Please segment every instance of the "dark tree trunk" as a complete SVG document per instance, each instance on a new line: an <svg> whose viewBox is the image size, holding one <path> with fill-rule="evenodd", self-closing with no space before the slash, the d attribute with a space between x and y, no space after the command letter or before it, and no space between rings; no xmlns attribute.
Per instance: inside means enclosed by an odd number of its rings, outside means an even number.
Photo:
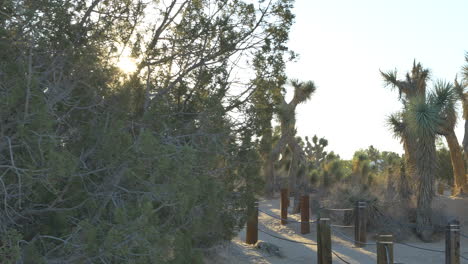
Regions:
<svg viewBox="0 0 468 264"><path fill-rule="evenodd" d="M300 167L304 162L305 156L302 149L299 145L294 138L291 138L288 143L289 146L293 154L292 159L289 177L289 182L291 190L293 190L294 194L294 202L293 213L300 213L300 197L305 194L306 185L305 178L300 171Z"/></svg>

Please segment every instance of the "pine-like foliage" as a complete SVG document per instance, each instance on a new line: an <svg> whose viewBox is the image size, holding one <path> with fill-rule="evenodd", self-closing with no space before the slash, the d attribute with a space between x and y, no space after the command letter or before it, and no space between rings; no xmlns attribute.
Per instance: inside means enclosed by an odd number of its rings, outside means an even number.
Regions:
<svg viewBox="0 0 468 264"><path fill-rule="evenodd" d="M247 63L264 44L271 41L274 30L288 31L289 27L278 26L275 22L291 15L291 2L285 0L269 2L233 1L168 1L112 0L108 1L6 0L0 6L0 198L0 263L200 263L202 250L223 239L230 239L245 223L244 211L262 185L259 175L259 153L253 138L255 127L251 112L246 111L252 103L251 97L257 87L244 78L242 85L235 77L241 63ZM121 72L115 65L124 50L129 51L137 62L136 71L129 73Z"/></svg>

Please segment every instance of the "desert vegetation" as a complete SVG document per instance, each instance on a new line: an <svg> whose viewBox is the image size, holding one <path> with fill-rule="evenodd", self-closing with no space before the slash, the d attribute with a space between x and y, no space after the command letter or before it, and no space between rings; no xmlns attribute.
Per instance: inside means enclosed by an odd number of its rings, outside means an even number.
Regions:
<svg viewBox="0 0 468 264"><path fill-rule="evenodd" d="M203 263L206 250L221 242L231 240L243 227L254 202L262 197L273 198L281 188L288 188L293 198L294 214L300 211L299 196L310 193L337 206L349 206L358 201L367 201L370 205L371 227L382 231L382 221L390 211L402 222L416 227L394 226L392 230L413 231L424 241L432 241L445 218L432 210L432 201L439 186L449 188L454 196L463 197L468 193L466 166L468 155L468 55L465 66L453 83L430 78L430 70L415 61L406 75L400 77L396 71L380 72L388 87L398 92L402 110L389 114L388 127L402 143L404 154L380 150L372 146L357 150L351 160L343 159L330 148L326 135L318 135L313 131L303 137L297 133L296 115L297 107L308 102L321 87L307 76L300 80L288 78L285 65L296 60L297 54L286 46L294 19L293 0L250 1L234 0L174 1L112 0L2 0L0 7L0 263ZM454 132L459 114L465 121L465 136L461 143Z"/></svg>

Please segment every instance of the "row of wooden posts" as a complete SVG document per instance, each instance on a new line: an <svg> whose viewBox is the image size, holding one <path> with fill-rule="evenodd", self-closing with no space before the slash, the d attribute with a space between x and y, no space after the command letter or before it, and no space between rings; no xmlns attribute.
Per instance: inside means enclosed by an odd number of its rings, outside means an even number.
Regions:
<svg viewBox="0 0 468 264"><path fill-rule="evenodd" d="M330 218L322 216L317 219L317 248L318 264L332 264L331 225ZM446 264L460 264L460 226L458 221L451 221L446 228L446 241L445 254ZM367 206L366 202L357 202L354 209L354 229L355 227L354 243L356 247L364 247L367 243ZM380 234L376 243L377 249L377 264L394 264L393 234ZM246 236L246 244L256 244L258 240L258 201L251 208L248 213ZM306 234L310 233L309 196L305 195L301 197L300 205L301 209L301 234ZM281 224L285 226L288 222L287 217L287 209L289 205L288 189L281 189Z"/></svg>

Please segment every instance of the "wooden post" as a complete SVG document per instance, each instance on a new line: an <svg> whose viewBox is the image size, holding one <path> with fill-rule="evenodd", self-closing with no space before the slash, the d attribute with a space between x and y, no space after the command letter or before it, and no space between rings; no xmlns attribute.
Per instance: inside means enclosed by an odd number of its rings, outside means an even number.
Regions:
<svg viewBox="0 0 468 264"><path fill-rule="evenodd" d="M249 244L256 244L258 240L258 202L254 202L254 205L249 207L248 212L247 226L246 235L246 243Z"/></svg>
<svg viewBox="0 0 468 264"><path fill-rule="evenodd" d="M331 240L330 223L330 218L320 218L317 222L317 240L318 246L317 252L318 260L318 264L332 264Z"/></svg>
<svg viewBox="0 0 468 264"><path fill-rule="evenodd" d="M366 230L367 222L367 204L368 203L359 201L356 203L355 212L355 246L358 247L364 247L366 242L367 242L367 234Z"/></svg>
<svg viewBox="0 0 468 264"><path fill-rule="evenodd" d="M449 222L446 228L446 244L445 255L446 253L445 262L447 264L460 264L460 226L459 221L455 220Z"/></svg>
<svg viewBox="0 0 468 264"><path fill-rule="evenodd" d="M301 198L301 234L306 234L310 233L309 213L309 195L303 195Z"/></svg>
<svg viewBox="0 0 468 264"><path fill-rule="evenodd" d="M284 188L282 188L281 191L281 202L280 206L281 214L281 223L282 225L286 225L287 223L287 212L289 204L288 189Z"/></svg>
<svg viewBox="0 0 468 264"><path fill-rule="evenodd" d="M379 235L377 243L377 264L392 264L394 263L393 252L393 235Z"/></svg>

